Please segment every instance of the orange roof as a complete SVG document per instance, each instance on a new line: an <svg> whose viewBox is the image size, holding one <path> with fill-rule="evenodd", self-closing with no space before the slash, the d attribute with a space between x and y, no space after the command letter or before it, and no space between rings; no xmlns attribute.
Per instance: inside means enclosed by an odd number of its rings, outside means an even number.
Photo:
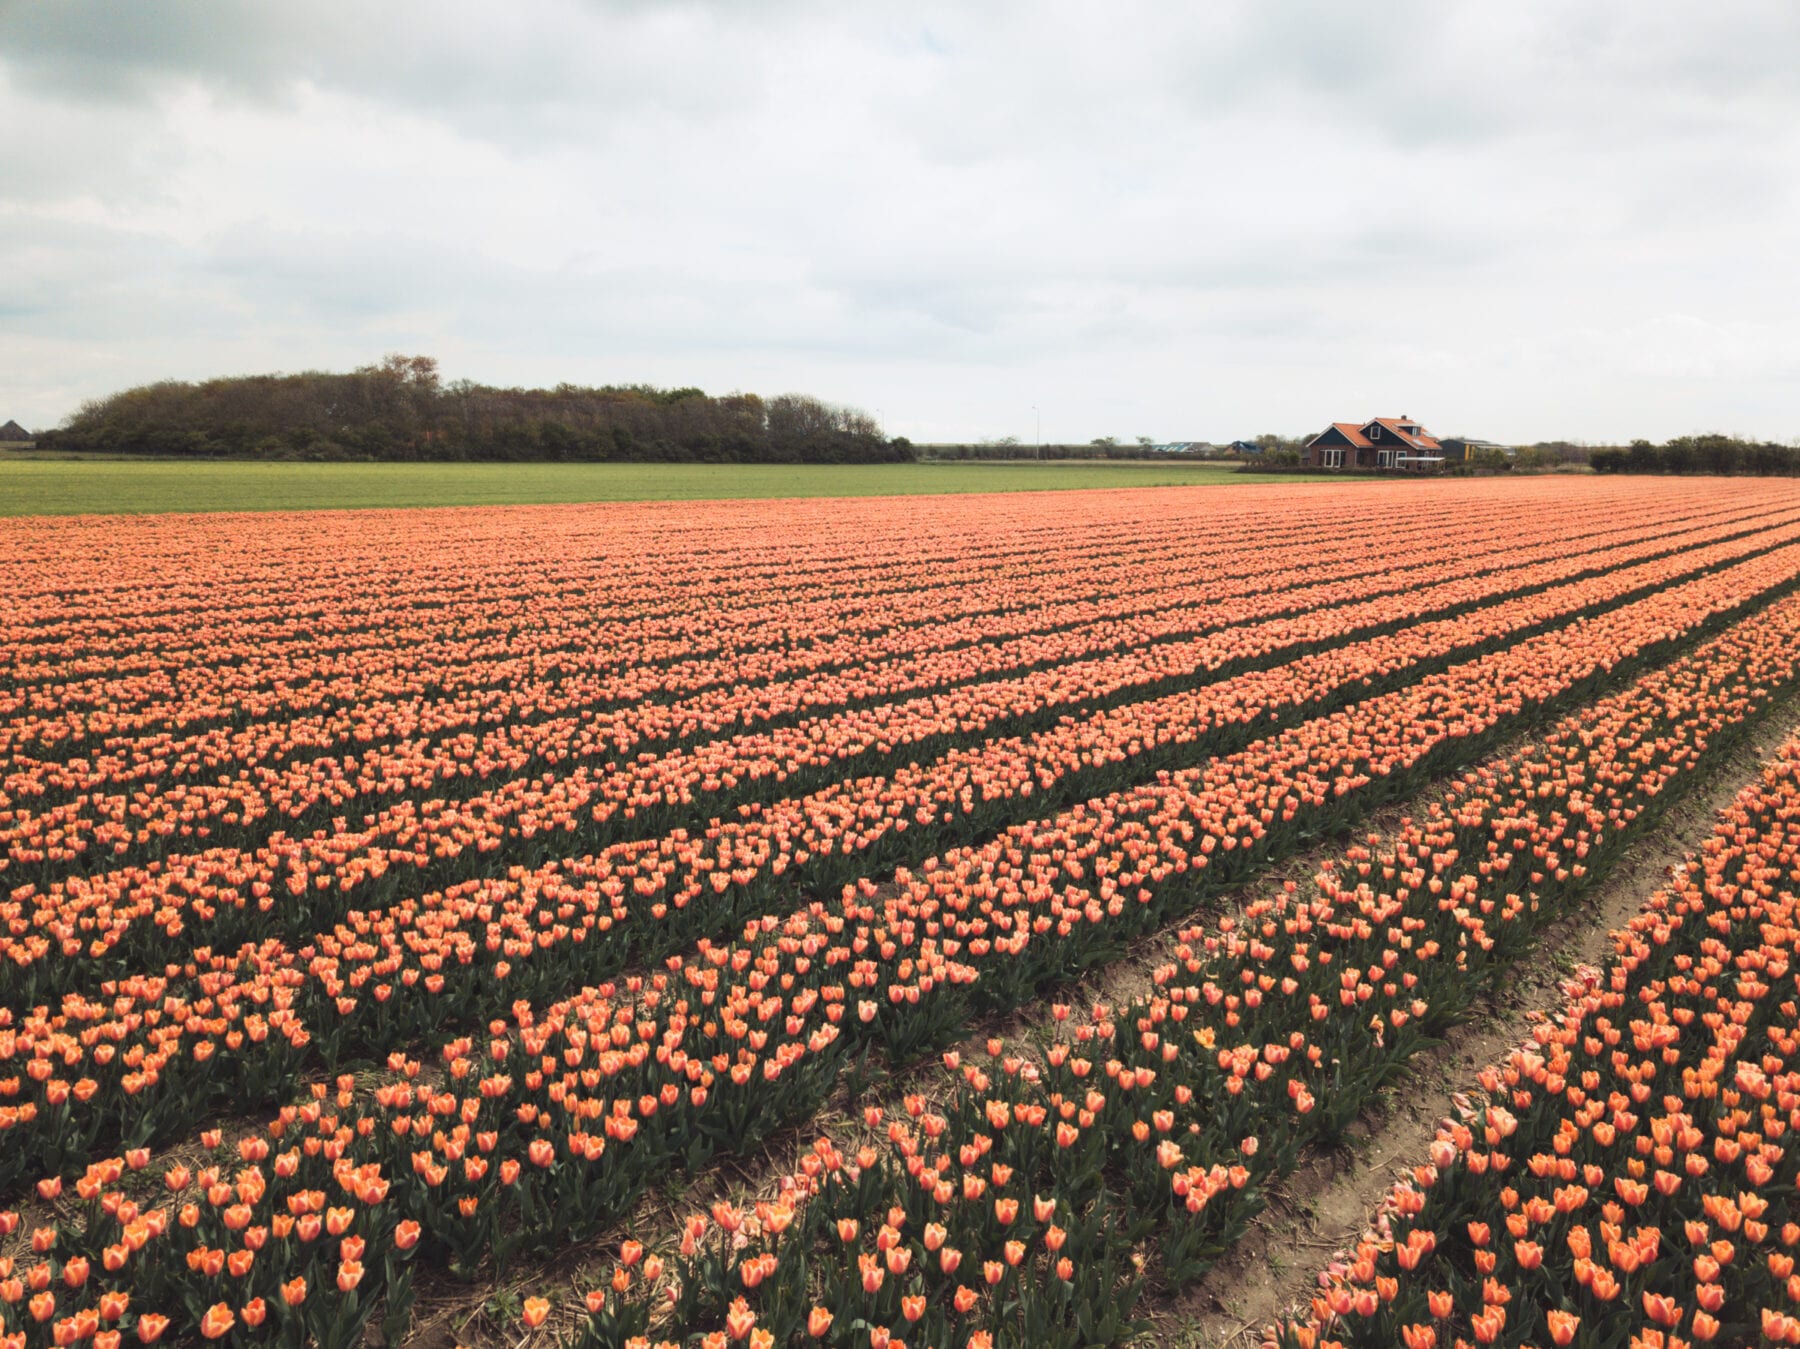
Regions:
<svg viewBox="0 0 1800 1349"><path fill-rule="evenodd" d="M1356 447L1370 448L1372 444L1362 433L1361 427L1357 424L1347 423L1333 423L1332 427L1345 436Z"/></svg>
<svg viewBox="0 0 1800 1349"><path fill-rule="evenodd" d="M1414 448L1424 450L1437 450L1441 448L1438 441L1416 423L1397 418L1375 418L1371 424L1378 424ZM1415 433L1409 433L1400 429L1404 425L1415 427Z"/></svg>

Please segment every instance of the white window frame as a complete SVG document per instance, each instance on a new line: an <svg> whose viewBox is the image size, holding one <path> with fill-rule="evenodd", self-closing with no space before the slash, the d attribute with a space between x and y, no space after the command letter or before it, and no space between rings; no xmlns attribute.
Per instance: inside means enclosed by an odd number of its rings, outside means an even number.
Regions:
<svg viewBox="0 0 1800 1349"><path fill-rule="evenodd" d="M1342 468L1344 460L1344 450L1340 447L1321 449L1321 466L1327 468Z"/></svg>
<svg viewBox="0 0 1800 1349"><path fill-rule="evenodd" d="M1382 468L1394 467L1395 451L1383 449L1377 452L1377 467Z"/></svg>

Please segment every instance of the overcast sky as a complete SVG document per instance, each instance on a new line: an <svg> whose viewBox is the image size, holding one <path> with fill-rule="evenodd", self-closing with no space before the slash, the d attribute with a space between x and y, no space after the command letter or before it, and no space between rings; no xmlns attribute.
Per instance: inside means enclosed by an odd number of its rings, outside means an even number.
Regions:
<svg viewBox="0 0 1800 1349"><path fill-rule="evenodd" d="M363 365L390 351L437 355L447 377L510 384L637 382L811 394L881 412L889 432L923 440L1100 436L1219 439L1407 413L1441 434L1605 440L1716 429L1800 439L1800 10L1795 0L1373 0L917 4L431 0L0 0L0 417L49 428L87 398L151 379Z"/></svg>

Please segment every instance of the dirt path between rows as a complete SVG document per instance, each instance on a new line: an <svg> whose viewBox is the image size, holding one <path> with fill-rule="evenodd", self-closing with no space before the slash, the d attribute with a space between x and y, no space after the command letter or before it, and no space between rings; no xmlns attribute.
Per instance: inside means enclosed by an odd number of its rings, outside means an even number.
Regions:
<svg viewBox="0 0 1800 1349"><path fill-rule="evenodd" d="M1152 1298L1145 1309L1154 1323L1149 1342L1186 1349L1259 1349L1269 1323L1306 1307L1326 1263L1357 1240L1396 1180L1423 1161L1439 1122L1454 1112L1453 1094L1473 1088L1480 1068L1502 1059L1529 1035L1531 1013L1552 1010L1562 1003L1561 985L1579 965L1603 966L1613 954L1610 933L1621 926L1709 834L1717 817L1787 736L1800 731L1791 701L1666 812L1653 834L1632 844L1580 910L1548 928L1499 994L1481 1001L1443 1043L1414 1061L1409 1078L1352 1126L1350 1145L1331 1153L1316 1153L1274 1190L1268 1210L1202 1281L1179 1293Z"/></svg>

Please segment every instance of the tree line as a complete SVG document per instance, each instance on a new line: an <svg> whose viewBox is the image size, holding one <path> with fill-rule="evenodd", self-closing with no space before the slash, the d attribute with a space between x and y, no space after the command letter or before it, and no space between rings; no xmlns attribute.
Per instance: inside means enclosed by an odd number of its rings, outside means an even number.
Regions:
<svg viewBox="0 0 1800 1349"><path fill-rule="evenodd" d="M1196 460L1206 457L1196 453L1155 452L1144 446L1116 444L1102 445L1097 442L1028 444L1009 437L997 440L969 443L943 443L921 444L915 447L923 459L938 461L968 461L972 462L1050 460L1116 461L1147 460Z"/></svg>
<svg viewBox="0 0 1800 1349"><path fill-rule="evenodd" d="M1622 447L1595 448L1589 452L1589 462L1597 473L1800 476L1800 447L1770 442L1755 442L1717 433L1675 437L1660 445L1641 439Z"/></svg>
<svg viewBox="0 0 1800 1349"><path fill-rule="evenodd" d="M905 440L888 441L870 415L804 395L707 394L698 388L664 389L646 385L520 389L442 380L434 357L393 355L348 373L316 372L160 382L131 388L84 404L63 428L39 437L39 449L196 458L548 461L557 462L893 462L914 457Z"/></svg>
<svg viewBox="0 0 1800 1349"><path fill-rule="evenodd" d="M1256 447L1252 453L1241 453L1230 445L1188 442L1193 448L1182 450L1159 449L1153 437L1140 435L1130 442L1111 436L1098 437L1083 443L1027 443L1014 436L971 442L921 443L915 447L923 459L934 460L983 461L1045 460L1172 461L1251 461L1261 464L1299 464L1308 437L1287 437L1267 432L1246 442Z"/></svg>

